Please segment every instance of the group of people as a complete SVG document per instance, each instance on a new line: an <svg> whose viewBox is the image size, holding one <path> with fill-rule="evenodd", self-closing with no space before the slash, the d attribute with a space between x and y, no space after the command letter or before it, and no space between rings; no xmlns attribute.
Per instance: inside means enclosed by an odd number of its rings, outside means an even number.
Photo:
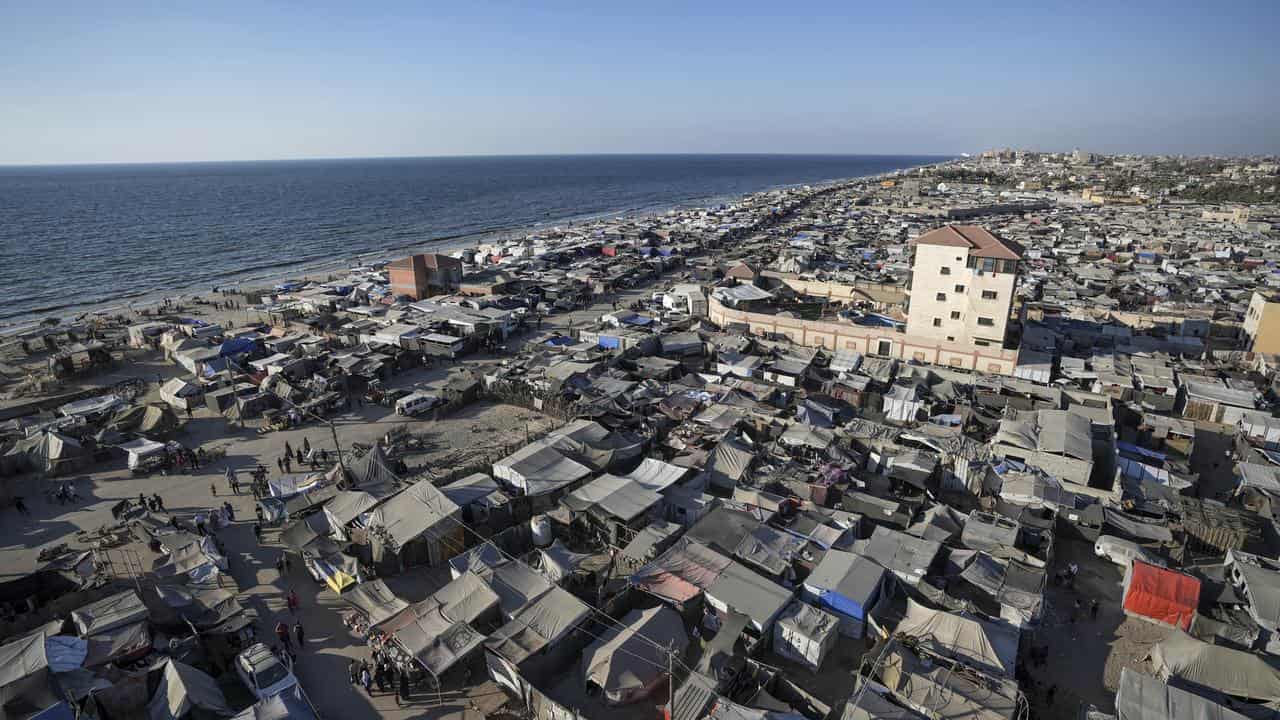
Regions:
<svg viewBox="0 0 1280 720"><path fill-rule="evenodd" d="M296 637L296 650L302 650L305 646L305 632L300 620L295 620L292 631L286 621L281 618L275 627L275 632L279 641L278 645L273 648L277 653L286 652L291 659L296 659L296 654L294 644Z"/></svg>
<svg viewBox="0 0 1280 720"><path fill-rule="evenodd" d="M411 683L410 673L389 660L381 650L374 649L372 662L352 659L349 664L349 676L350 682L363 688L369 696L373 696L373 688L375 684L380 692L394 691L397 696L397 703L400 704L408 701Z"/></svg>

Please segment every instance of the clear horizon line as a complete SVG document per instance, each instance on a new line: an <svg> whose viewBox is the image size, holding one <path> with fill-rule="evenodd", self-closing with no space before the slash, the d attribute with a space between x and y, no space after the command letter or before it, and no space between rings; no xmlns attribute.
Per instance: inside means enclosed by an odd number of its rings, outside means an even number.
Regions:
<svg viewBox="0 0 1280 720"><path fill-rule="evenodd" d="M769 157L895 157L922 158L958 158L964 153L885 153L823 152L605 152L585 153L489 153L425 155L314 156L212 160L111 161L19 162L0 162L0 169L13 168L70 167L169 165L223 164L384 160L461 159L470 158L546 158L569 157L707 157L742 156Z"/></svg>

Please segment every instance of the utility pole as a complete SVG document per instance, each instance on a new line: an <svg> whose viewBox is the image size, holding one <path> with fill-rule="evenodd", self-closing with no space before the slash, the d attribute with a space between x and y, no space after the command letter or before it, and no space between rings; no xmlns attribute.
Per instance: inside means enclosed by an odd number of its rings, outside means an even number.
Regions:
<svg viewBox="0 0 1280 720"><path fill-rule="evenodd" d="M332 419L326 418L331 432L337 454L338 463L343 472L344 479L347 479L347 469L345 465L342 450L336 430L336 427Z"/></svg>
<svg viewBox="0 0 1280 720"><path fill-rule="evenodd" d="M671 717L674 711L674 686L675 682L674 671L674 654L673 649L674 645L674 641L669 641L668 648L668 679L669 691L667 717Z"/></svg>

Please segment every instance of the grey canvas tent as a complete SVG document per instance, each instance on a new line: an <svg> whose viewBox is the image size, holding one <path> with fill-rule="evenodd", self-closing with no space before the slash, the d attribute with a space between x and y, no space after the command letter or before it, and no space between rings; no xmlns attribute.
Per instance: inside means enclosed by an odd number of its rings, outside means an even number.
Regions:
<svg viewBox="0 0 1280 720"><path fill-rule="evenodd" d="M60 698L55 685L45 648L46 632L42 629L0 646L0 718L19 718L28 717L58 702Z"/></svg>
<svg viewBox="0 0 1280 720"><path fill-rule="evenodd" d="M60 433L51 430L47 430L16 442L7 452L11 462L21 471L41 472L54 475L74 471L87 465L91 459L89 454L78 441Z"/></svg>
<svg viewBox="0 0 1280 720"><path fill-rule="evenodd" d="M366 490L385 485L393 485L397 479L390 469L391 464L380 444L375 443L371 449L359 457L346 462L347 478L351 486Z"/></svg>
<svg viewBox="0 0 1280 720"><path fill-rule="evenodd" d="M205 673L193 667L170 659L166 662L159 685L148 706L148 720L178 720L187 716L193 709L198 708L212 715L229 717L235 714L228 705L215 680Z"/></svg>
<svg viewBox="0 0 1280 720"><path fill-rule="evenodd" d="M433 564L445 561L455 548L463 546L460 508L435 487L430 479L424 479L393 496L370 513L366 526L381 529L391 549L401 554L401 559L406 562L425 561ZM425 557L404 558L411 543L419 540L425 544Z"/></svg>
<svg viewBox="0 0 1280 720"><path fill-rule="evenodd" d="M638 701L647 695L661 681L665 674L662 669L666 661L665 648L656 645L653 639L670 644L670 649L680 654L689 643L681 617L669 608L660 606L642 610L633 610L621 620L623 627L611 627L582 652L582 670L584 683L598 687L609 704L624 704Z"/></svg>
<svg viewBox="0 0 1280 720"><path fill-rule="evenodd" d="M819 607L836 615L840 622L841 635L856 638L862 638L867 615L881 596L886 570L870 559L838 550L829 550L816 567L804 581L802 587L805 599Z"/></svg>
<svg viewBox="0 0 1280 720"><path fill-rule="evenodd" d="M846 705L840 720L925 720L925 716L905 707L896 704L887 698L872 690L870 686L864 686Z"/></svg>
<svg viewBox="0 0 1280 720"><path fill-rule="evenodd" d="M916 585L925 576L941 549L940 543L912 536L878 525L863 548L863 554L894 574L909 585Z"/></svg>
<svg viewBox="0 0 1280 720"><path fill-rule="evenodd" d="M747 615L756 631L763 634L768 631L773 622L791 600L792 592L754 572L741 563L730 561L705 591L704 595L708 604L722 614L732 610Z"/></svg>
<svg viewBox="0 0 1280 720"><path fill-rule="evenodd" d="M1126 667L1121 670L1120 684L1115 695L1116 720L1246 720L1246 716L1235 712L1204 697L1166 684L1157 679Z"/></svg>
<svg viewBox="0 0 1280 720"><path fill-rule="evenodd" d="M1260 656L1247 652L1209 644L1180 631L1176 631L1151 648L1150 657L1154 670L1162 680L1174 678L1228 695L1269 702L1280 701L1280 672Z"/></svg>
<svg viewBox="0 0 1280 720"><path fill-rule="evenodd" d="M930 609L908 598L906 615L896 628L895 632L915 639L920 648L941 656L959 661L988 673L1011 678L1015 666L1019 641L1019 631L1011 626L978 619L972 616Z"/></svg>
<svg viewBox="0 0 1280 720"><path fill-rule="evenodd" d="M361 611L368 619L371 626L379 625L409 607L408 603L394 594L382 579L376 579L359 584L342 594L343 599Z"/></svg>
<svg viewBox="0 0 1280 720"><path fill-rule="evenodd" d="M512 620L499 628L490 635L486 645L487 649L511 663L518 665L528 658L553 646L590 616L588 605L561 588L554 587L516 613Z"/></svg>
<svg viewBox="0 0 1280 720"><path fill-rule="evenodd" d="M81 636L86 637L144 620L148 617L148 610L136 591L128 590L84 606L72 612L71 618Z"/></svg>

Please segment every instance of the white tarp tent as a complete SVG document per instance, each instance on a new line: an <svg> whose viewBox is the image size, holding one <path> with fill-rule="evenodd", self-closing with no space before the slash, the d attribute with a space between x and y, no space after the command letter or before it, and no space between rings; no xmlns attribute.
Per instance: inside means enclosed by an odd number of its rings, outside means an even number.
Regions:
<svg viewBox="0 0 1280 720"><path fill-rule="evenodd" d="M906 615L894 632L916 639L920 647L940 656L960 661L988 673L1011 677L1015 668L1019 639L1019 630L1011 626L980 620L971 616L929 609L908 598Z"/></svg>
<svg viewBox="0 0 1280 720"><path fill-rule="evenodd" d="M774 626L773 649L779 655L806 666L815 672L819 670L826 655L834 646L839 637L839 622L835 616L799 601L793 601L780 615Z"/></svg>

